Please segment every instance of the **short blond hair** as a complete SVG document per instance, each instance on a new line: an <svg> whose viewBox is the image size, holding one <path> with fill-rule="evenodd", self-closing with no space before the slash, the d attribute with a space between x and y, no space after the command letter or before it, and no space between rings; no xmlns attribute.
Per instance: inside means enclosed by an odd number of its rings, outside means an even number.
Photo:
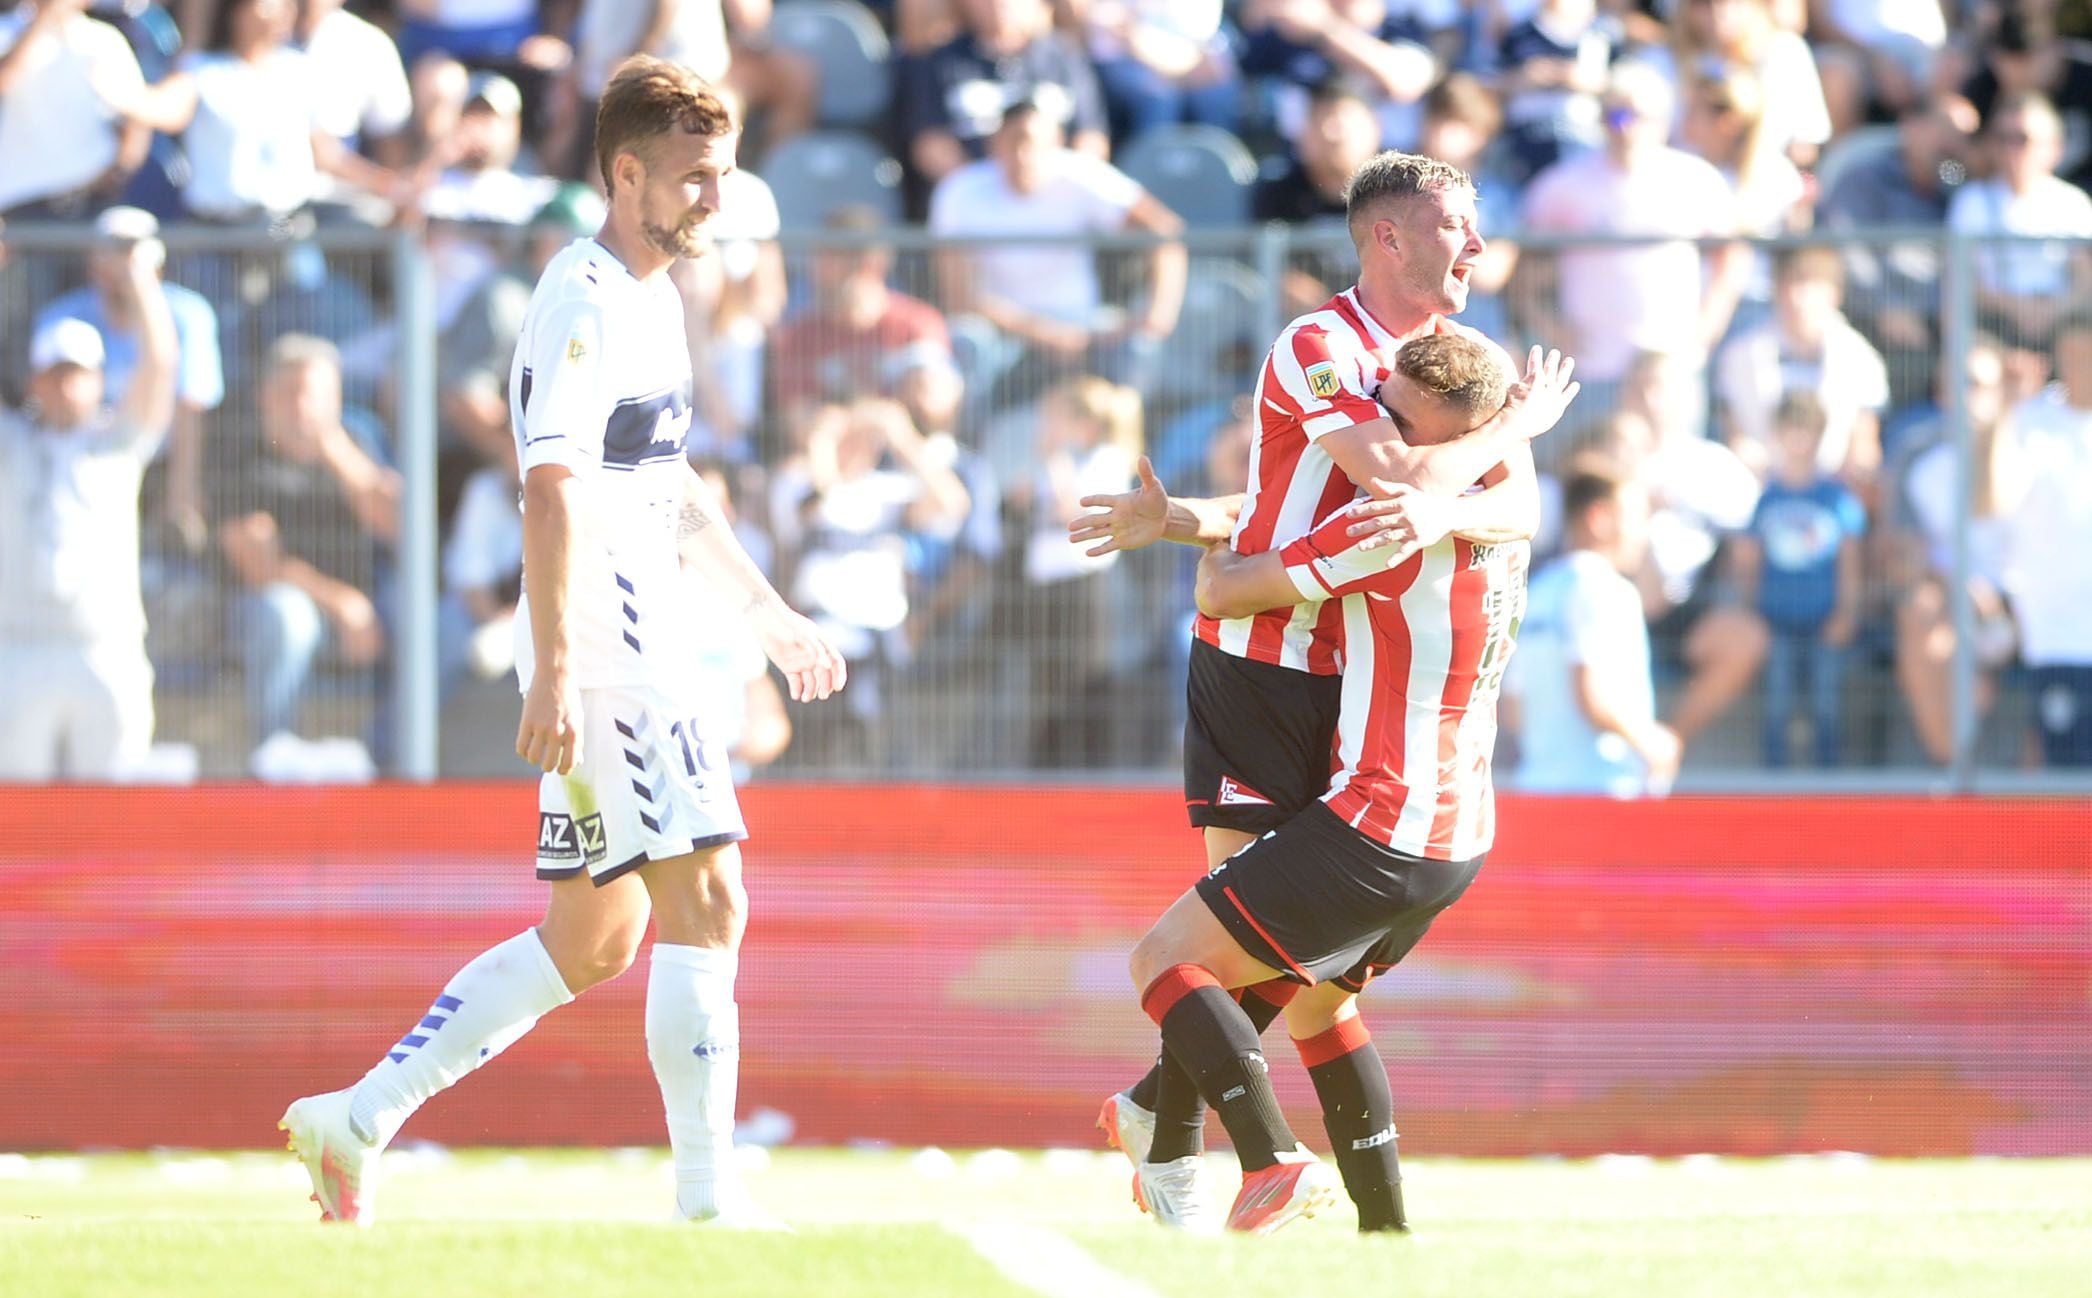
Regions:
<svg viewBox="0 0 2092 1298"><path fill-rule="evenodd" d="M596 117L596 150L598 167L607 193L614 192L613 167L617 154L643 151L648 143L673 131L710 138L729 134L737 128L731 112L718 91L696 73L684 65L641 54L627 58L616 66L599 102Z"/></svg>
<svg viewBox="0 0 2092 1298"><path fill-rule="evenodd" d="M1346 186L1347 223L1355 243L1364 243L1371 224L1388 205L1448 189L1474 190L1474 180L1464 171L1439 159L1388 149L1367 160L1353 175Z"/></svg>
<svg viewBox="0 0 2092 1298"><path fill-rule="evenodd" d="M1505 403L1509 379L1492 347L1460 333L1431 334L1404 344L1397 354L1394 370L1420 389L1431 394L1468 416L1471 425L1494 415Z"/></svg>

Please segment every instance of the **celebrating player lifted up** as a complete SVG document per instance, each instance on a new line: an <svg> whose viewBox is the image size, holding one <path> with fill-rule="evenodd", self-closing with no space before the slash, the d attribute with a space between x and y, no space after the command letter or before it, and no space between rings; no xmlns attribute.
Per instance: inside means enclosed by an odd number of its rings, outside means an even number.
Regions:
<svg viewBox="0 0 2092 1298"><path fill-rule="evenodd" d="M1528 441L1555 425L1575 391L1562 358L1535 353L1501 408L1456 440L1417 437L1379 404L1405 342L1432 337L1462 337L1508 376L1510 361L1497 347L1446 318L1465 306L1470 267L1486 248L1475 226L1474 186L1464 172L1430 159L1390 151L1374 157L1353 177L1348 191L1349 227L1362 264L1357 285L1291 323L1275 343L1258 380L1249 491L1209 500L1170 500L1143 461L1141 490L1082 502L1098 510L1070 522L1071 539L1098 554L1168 539L1256 554L1303 533L1351 500L1360 485L1380 498L1356 522L1370 545L1425 546L1455 531L1471 542L1512 542L1531 538L1540 512ZM1201 613L1191 653L1185 745L1186 803L1212 867L1313 803L1328 787L1339 697L1340 614L1336 603L1289 605L1225 617ZM1099 1122L1137 1165L1137 1196L1163 1223L1198 1230L1215 1225L1197 1180L1199 1103L1161 1099L1164 1058L1138 1085L1107 1100ZM1324 1096L1366 1095L1374 1115L1391 1108L1378 1052L1353 1029L1348 1047L1316 1075ZM1250 989L1241 1002L1258 1032L1285 1009L1293 1037L1325 1051L1334 1024L1308 1007L1286 1008L1298 986L1280 982ZM1400 1227L1401 1209L1369 1211L1354 1184L1365 1229ZM1391 1132L1373 1158L1392 1178L1395 1158Z"/></svg>
<svg viewBox="0 0 2092 1298"><path fill-rule="evenodd" d="M310 1173L324 1217L366 1224L372 1217L378 1154L421 1104L521 1038L541 1016L631 965L651 911L658 923L647 992L646 1040L666 1108L681 1216L747 1226L770 1223L747 1202L730 1162L740 1042L734 984L746 909L737 843L746 836L725 761L692 700L698 618L745 616L797 700L823 699L844 684L844 661L807 620L786 607L734 538L715 499L684 457L693 381L680 302L665 273L674 261L705 253L724 178L734 167L738 130L716 92L681 65L638 56L619 66L600 101L595 134L610 214L597 238L577 240L550 262L533 294L511 372L511 408L524 476L525 608L517 617L519 679L526 690L516 751L542 771L536 873L552 885L545 921L481 954L455 975L429 1010L355 1086L292 1103L281 1124Z"/></svg>

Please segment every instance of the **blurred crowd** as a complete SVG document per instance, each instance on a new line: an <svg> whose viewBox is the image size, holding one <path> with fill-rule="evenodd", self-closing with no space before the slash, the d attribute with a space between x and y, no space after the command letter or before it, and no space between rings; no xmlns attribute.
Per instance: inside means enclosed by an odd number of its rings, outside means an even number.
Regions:
<svg viewBox="0 0 2092 1298"><path fill-rule="evenodd" d="M1514 349L1539 341L1574 353L1586 390L1568 425L1539 444L1550 508L1507 728L1527 785L1637 793L1668 787L1684 755L1748 766L1940 763L1955 750L1954 655L1975 653L1992 748L2006 764L2092 764L2092 395L2092 8L2008 0L779 0L0 0L0 221L94 231L87 256L16 252L0 273L0 688L35 693L37 727L10 727L0 778L121 775L150 767L154 691L209 695L196 723L255 770L298 768L297 735L351 734L380 768L391 760L402 480L396 464L398 306L378 230L410 231L433 269L443 546L442 687L503 678L522 551L506 387L513 344L538 268L601 220L591 111L611 65L640 50L685 61L726 89L748 124L709 257L678 267L697 379L693 457L727 494L749 549L851 655L853 685L838 706L790 713L731 628L713 665L746 762L912 773L1165 765L1171 748L1190 591L1182 558L1086 559L1062 530L1082 495L1123 489L1146 453L1175 489L1230 491L1244 483L1260 323L1316 306L1356 268L1341 222L1347 176L1379 148L1430 152L1475 175L1489 247L1465 319ZM1949 277L1929 230L1980 235L1963 365L1942 366ZM1289 231L1275 284L1253 255L1178 236L1276 221ZM1975 434L1966 481L1949 432L1958 407ZM77 666L66 689L37 690L54 655ZM161 224L209 230L167 255ZM1957 573L1975 612L1957 646Z"/></svg>

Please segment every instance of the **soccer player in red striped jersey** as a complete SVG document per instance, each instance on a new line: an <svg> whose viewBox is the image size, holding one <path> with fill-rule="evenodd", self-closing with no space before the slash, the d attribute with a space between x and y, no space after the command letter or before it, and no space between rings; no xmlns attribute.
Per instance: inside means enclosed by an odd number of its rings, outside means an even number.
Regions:
<svg viewBox="0 0 2092 1298"><path fill-rule="evenodd" d="M1070 522L1071 539L1098 554L1169 539L1202 545L1224 540L1242 554L1267 551L1275 540L1298 535L1366 487L1388 498L1380 525L1413 542L1444 513L1435 503L1486 479L1491 485L1464 506L1472 541L1529 539L1538 522L1538 497L1527 443L1559 417L1528 406L1526 392L1541 363L1537 353L1504 409L1458 442L1410 441L1377 402L1405 341L1447 334L1475 340L1511 369L1501 350L1447 318L1465 306L1470 268L1486 247L1476 227L1473 182L1455 167L1413 155L1387 151L1361 167L1348 188L1349 224L1361 265L1358 284L1291 323L1275 343L1258 378L1249 491L1210 500L1170 500L1143 461L1143 489L1082 502L1100 511ZM1190 820L1203 831L1209 868L1301 810L1326 791L1338 704L1337 607L1333 602L1267 610L1236 618L1199 617L1190 656L1185 744L1185 796ZM1162 1105L1159 1066L1133 1087L1107 1100L1099 1123L1135 1163L1177 1163L1200 1147L1198 1103ZM1164 1222L1183 1225L1204 1212L1195 1182L1146 1174L1139 1198ZM1243 998L1260 1029L1278 1016L1293 988L1279 983Z"/></svg>
<svg viewBox="0 0 2092 1298"><path fill-rule="evenodd" d="M1447 501L1437 522L1447 532L1395 564L1353 533L1372 529L1342 505L1317 526L1251 556L1216 543L1200 565L1198 594L1201 611L1220 620L1324 602L1338 613L1333 649L1342 663L1342 701L1336 731L1337 771L1321 798L1219 865L1168 910L1133 953L1132 972L1165 1043L1164 1093L1188 1081L1221 1116L1242 1160L1244 1180L1228 1222L1232 1228L1263 1233L1332 1200L1334 1177L1295 1140L1272 1095L1254 1021L1227 991L1283 979L1305 990L1288 1008L1289 1026L1317 1088L1340 1169L1366 1230L1404 1228L1391 1102L1383 1067L1359 1067L1372 1046L1354 1005L1367 980L1398 962L1473 879L1494 833L1489 764L1495 738L1497 694L1523 607L1527 541L1479 542L1458 534L1488 520L1482 492ZM1486 349L1463 337L1441 335L1404 346L1383 393L1411 445L1458 444L1503 404L1505 377ZM1555 357L1534 384L1534 401L1564 406L1573 394Z"/></svg>

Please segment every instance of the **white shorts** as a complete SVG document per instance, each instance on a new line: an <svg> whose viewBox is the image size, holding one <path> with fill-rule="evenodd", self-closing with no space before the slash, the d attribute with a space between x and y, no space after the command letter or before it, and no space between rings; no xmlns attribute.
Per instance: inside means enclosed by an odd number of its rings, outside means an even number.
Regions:
<svg viewBox="0 0 2092 1298"><path fill-rule="evenodd" d="M747 835L732 785L727 752L702 738L686 707L659 690L638 686L583 690L579 762L569 775L548 774L541 777L537 877L562 881L586 872L598 887L652 860L666 859L743 840Z"/></svg>

